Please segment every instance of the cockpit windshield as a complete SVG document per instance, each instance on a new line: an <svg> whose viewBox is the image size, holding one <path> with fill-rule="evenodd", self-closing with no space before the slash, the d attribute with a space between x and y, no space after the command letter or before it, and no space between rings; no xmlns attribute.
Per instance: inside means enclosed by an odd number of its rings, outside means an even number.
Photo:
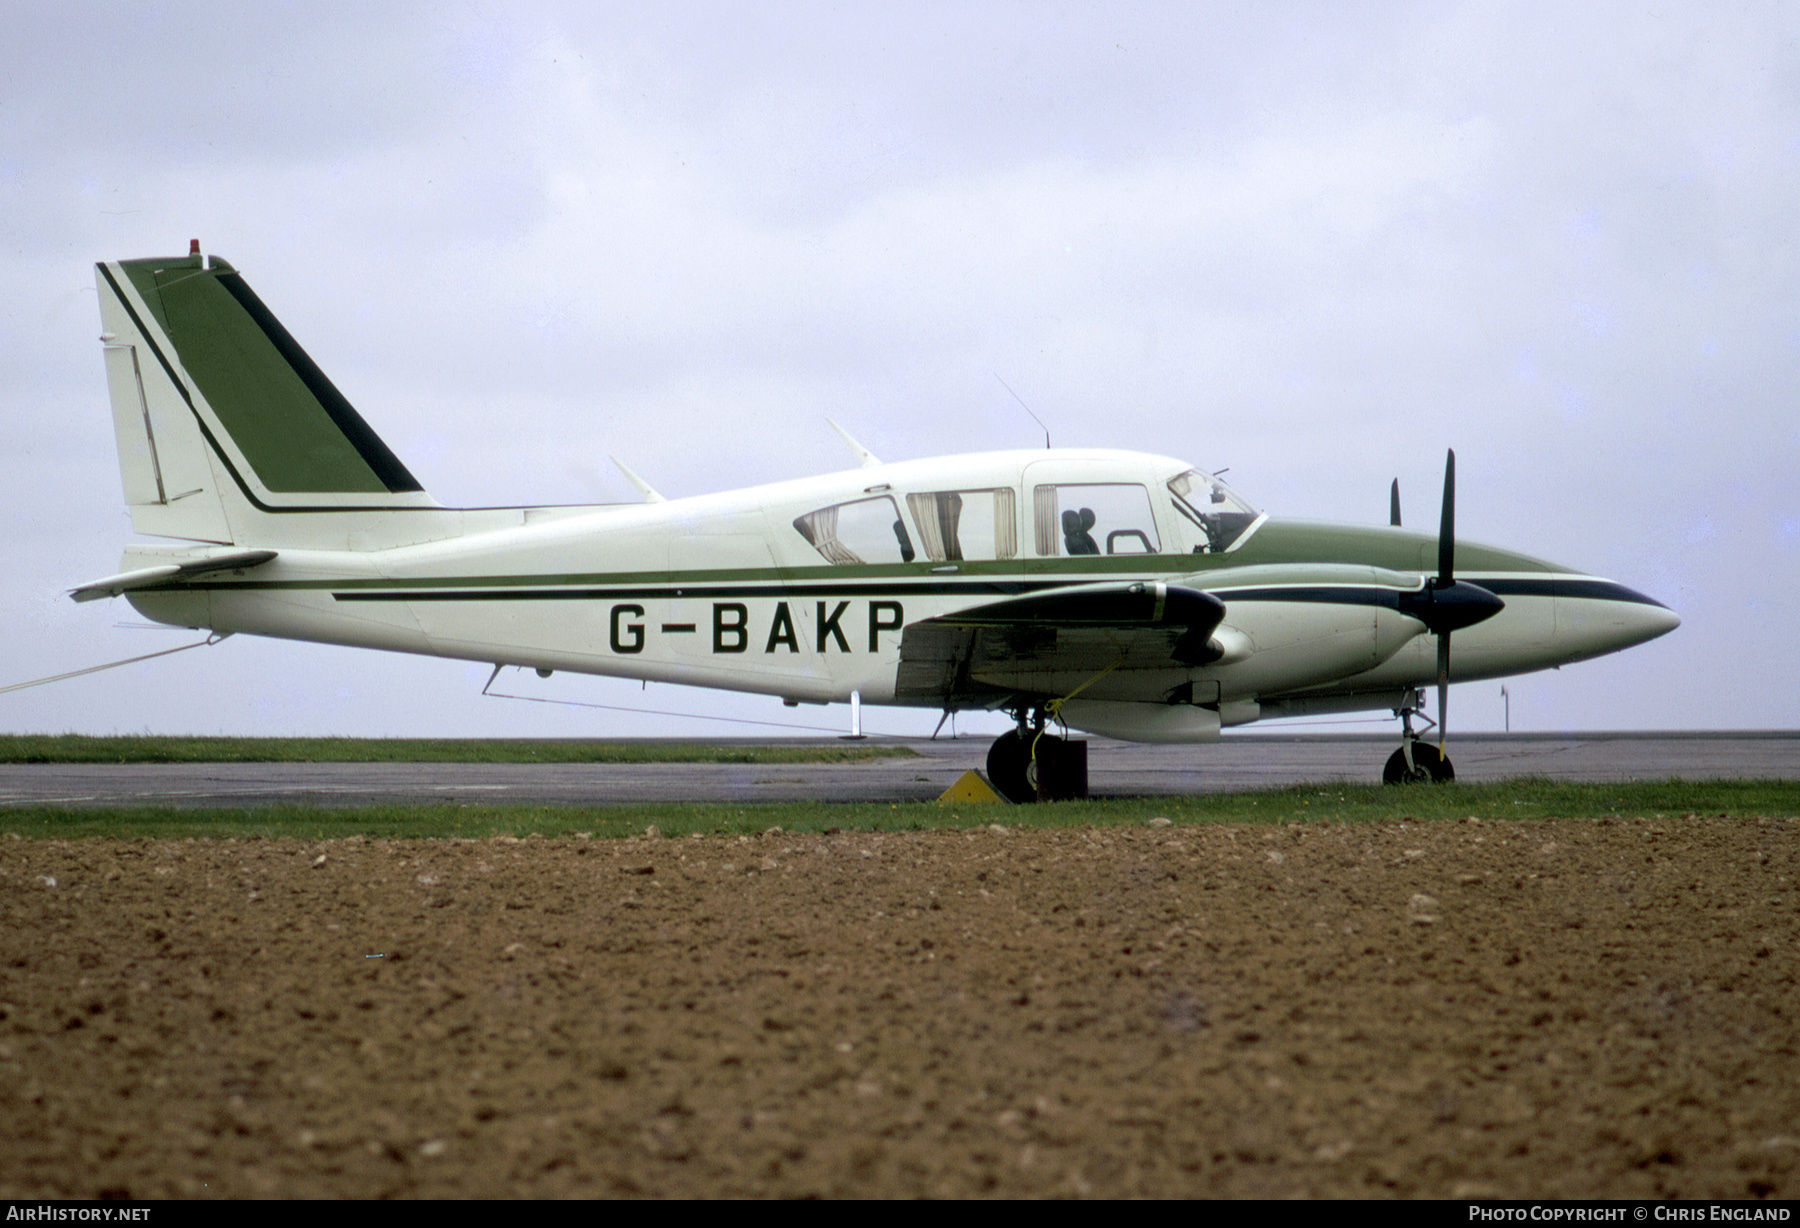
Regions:
<svg viewBox="0 0 1800 1228"><path fill-rule="evenodd" d="M1258 519L1260 513L1215 476L1196 470L1188 470L1167 482L1176 511L1200 530L1204 537L1204 543L1194 548L1196 553L1221 553L1231 548Z"/></svg>

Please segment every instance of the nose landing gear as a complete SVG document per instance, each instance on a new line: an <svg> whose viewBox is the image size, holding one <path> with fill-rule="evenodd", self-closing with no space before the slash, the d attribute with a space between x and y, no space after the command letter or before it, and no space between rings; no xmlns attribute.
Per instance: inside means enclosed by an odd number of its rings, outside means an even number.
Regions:
<svg viewBox="0 0 1800 1228"><path fill-rule="evenodd" d="M1418 710L1424 692L1409 692L1407 703L1395 710L1403 725L1402 746L1387 759L1383 773L1384 784L1442 783L1454 780L1455 776L1452 763L1438 748L1422 740L1412 729L1412 717L1418 715L1430 725L1436 724Z"/></svg>

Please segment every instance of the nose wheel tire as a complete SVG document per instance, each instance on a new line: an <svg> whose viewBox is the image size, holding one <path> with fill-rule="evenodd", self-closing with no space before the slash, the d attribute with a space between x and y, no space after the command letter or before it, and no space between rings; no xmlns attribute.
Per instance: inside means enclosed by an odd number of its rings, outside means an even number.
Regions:
<svg viewBox="0 0 1800 1228"><path fill-rule="evenodd" d="M1407 748L1396 750L1388 760L1384 768L1383 779L1385 784L1442 783L1455 780L1452 762L1435 747L1426 742L1415 740L1410 745L1411 763L1407 762Z"/></svg>

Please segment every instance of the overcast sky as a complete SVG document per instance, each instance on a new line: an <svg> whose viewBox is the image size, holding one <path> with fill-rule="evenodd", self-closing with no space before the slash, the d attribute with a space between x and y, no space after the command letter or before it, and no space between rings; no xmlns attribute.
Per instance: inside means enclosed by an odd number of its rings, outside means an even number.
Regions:
<svg viewBox="0 0 1800 1228"><path fill-rule="evenodd" d="M851 467L828 414L887 460L1040 444L1043 436L997 375L1068 445L1141 448L1216 469L1272 515L1385 523L1388 481L1399 477L1410 524L1433 524L1446 446L1459 452L1458 533L1553 559L1651 593L1684 618L1678 632L1626 654L1508 682L1513 729L1800 727L1800 418L1792 404L1800 358L1800 66L1794 5L661 4L74 4L13 0L0 50L1 420L5 421L1 685L178 645L193 633L148 629L122 600L74 606L67 589L116 570L129 533L114 459L92 276L95 260L184 253L190 237L230 260L435 497L449 505L634 501L609 452L673 497ZM758 728L481 697L483 666L238 637L220 645L0 698L0 730L111 733L586 735L756 733ZM499 687L539 698L838 727L846 712L668 687L508 671ZM1455 728L1500 728L1500 682L1456 688ZM936 715L880 711L871 729L929 731Z"/></svg>

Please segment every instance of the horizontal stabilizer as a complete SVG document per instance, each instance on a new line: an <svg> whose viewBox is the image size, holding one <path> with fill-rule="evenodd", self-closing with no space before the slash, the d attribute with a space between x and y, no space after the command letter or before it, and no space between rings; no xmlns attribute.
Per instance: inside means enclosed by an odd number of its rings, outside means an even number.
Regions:
<svg viewBox="0 0 1800 1228"><path fill-rule="evenodd" d="M87 583L72 590L70 595L77 603L118 596L125 592L157 584L223 570L241 570L260 565L278 557L274 550L251 550L197 559L179 564L166 564L129 571Z"/></svg>

